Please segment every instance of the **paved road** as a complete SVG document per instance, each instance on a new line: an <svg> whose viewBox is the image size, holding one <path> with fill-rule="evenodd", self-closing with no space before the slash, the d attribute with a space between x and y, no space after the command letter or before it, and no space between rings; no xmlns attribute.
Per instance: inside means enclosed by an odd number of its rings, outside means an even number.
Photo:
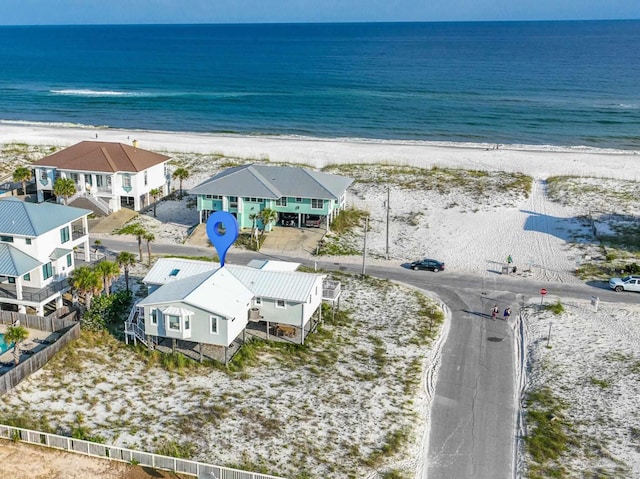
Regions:
<svg viewBox="0 0 640 479"><path fill-rule="evenodd" d="M499 319L494 322L488 313L496 302L502 309L510 305L516 314L521 305L532 297L539 298L539 288L546 288L551 299L577 298L588 299L592 296L598 296L602 302L626 302L640 304L640 295L615 293L602 284L591 285L538 282L528 279L505 277L497 274L478 278L450 271L443 273L414 272L400 265L367 265L366 274L403 282L435 293L449 308L451 315L450 329L443 348L432 407L429 440L428 468L423 471L423 478L452 479L470 478L479 479L513 478L515 468L516 420L519 393L516 378L518 335L514 334L516 322L513 318L509 324ZM315 261L307 258L295 258L244 251L231 251L226 259L230 263L246 264L250 259L259 258L296 261L313 268ZM191 256L213 256L213 249L178 245L154 244L153 252L157 254L175 254ZM317 268L325 270L338 270L355 273L362 272L362 262L317 261ZM137 251L137 242L101 237L102 245L114 251Z"/></svg>

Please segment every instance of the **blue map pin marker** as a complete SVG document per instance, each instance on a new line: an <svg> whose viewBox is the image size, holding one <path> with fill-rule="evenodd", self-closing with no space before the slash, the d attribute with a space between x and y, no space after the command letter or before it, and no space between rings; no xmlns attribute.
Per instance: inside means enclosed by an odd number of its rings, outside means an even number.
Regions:
<svg viewBox="0 0 640 479"><path fill-rule="evenodd" d="M221 268L225 263L225 257L228 250L238 237L239 230L236 218L231 213L224 211L215 211L208 219L206 225L206 232L212 244L215 248L220 259Z"/></svg>

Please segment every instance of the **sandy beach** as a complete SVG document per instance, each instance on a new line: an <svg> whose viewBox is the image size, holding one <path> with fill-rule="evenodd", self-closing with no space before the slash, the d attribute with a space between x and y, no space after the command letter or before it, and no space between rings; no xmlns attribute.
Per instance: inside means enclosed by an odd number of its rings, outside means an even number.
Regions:
<svg viewBox="0 0 640 479"><path fill-rule="evenodd" d="M242 162L261 161L302 165L356 177L349 199L352 206L368 211L372 220L368 243L372 261L393 266L427 256L445 261L448 270L490 277L498 272L510 254L518 268L516 279L573 283L584 282L574 272L587 262L610 262L617 267L638 260L637 253L615 250L617 257L610 261L592 231L615 232L624 217L632 223L640 217L640 203L628 199L640 197L640 154L632 152L496 145L466 145L226 136L114 130L0 125L0 143L63 147L90 139L128 143L137 140L140 148L167 153L194 172L184 187L188 189L216 172L231 159ZM261 410L260 397L268 396L273 403L258 416L232 414L233 408L225 409L219 423L207 426L197 439L182 429L179 441L197 443L198 459L235 463L275 463L283 474L295 474L301 448L313 450L322 447L313 434L336 445L358 443L364 457L381 443L380 428L392 426L388 415L403 413L402 424L418 423L406 450L385 462L384 468L405 470L412 477L423 479L425 466L423 442L428 429L428 406L439 347L446 337L446 322L441 336L426 348L402 347L383 331L387 322L411 317L417 305L411 292L398 285L383 294L349 278L345 306L374 323L387 355L404 357L403 367L421 361L421 386L412 391L411 405L400 400L402 385L389 379L373 385L358 379L369 366L356 360L365 351L373 351L378 343L345 345L340 353L355 363L338 361L339 376L320 378L300 369L287 372L296 378L283 387L272 379L283 371L271 360L241 381L213 372L186 379L154 367L148 372L129 355L130 370L116 371L98 367L116 347L108 345L83 345L82 352L97 348L81 369L57 380L53 365L43 369L0 400L0 414L19 408L34 417L48 417L52 424L67 428L81 414L87 428L111 442L149 449L166 438L164 430L177 427L173 419L160 419L167 409L186 416L205 400L206 384L216 383L221 396L241 393L254 410ZM521 367L522 395L548 384L567 405L564 412L581 442L571 447L571 460L560 460L573 478L598 470L619 477L640 477L640 422L637 399L640 389L637 366L640 362L640 306L625 303L625 292L617 304L603 304L596 312L589 303L552 297L548 301L564 303L560 314L536 307L538 298L524 298L521 317L523 328L514 323L514 345L522 330L526 361ZM160 202L155 219L150 211L142 219L161 242L181 242L198 218L188 199ZM428 185L421 172L413 169L398 174L397 166L484 171L487 175L438 176ZM313 454L303 468L313 477L329 477L337 464L321 453ZM115 393L144 375L151 377L155 388L146 392L132 389L116 403ZM183 402L182 410L169 400L151 407L148 400L165 387L174 389ZM348 454L342 458L356 477L377 477L372 469L360 468ZM528 477L528 454L520 443L517 477ZM386 194L390 194L390 259L386 259ZM250 425L252 419L266 428L268 418L278 417L272 437ZM342 245L357 249L362 245L362 231L357 229ZM287 412L287 399L304 403L304 413ZM532 177L528 191L515 186L520 175ZM545 343L549 321L554 323L551 349ZM276 447L282 437L294 438L290 449ZM126 415L126 425L113 423L114 413ZM246 457L230 446L243 442ZM97 404L89 399L95 393L104 397ZM571 176L558 184L549 179L561 176ZM252 432L251 441L237 431ZM228 447L221 454L220 440Z"/></svg>

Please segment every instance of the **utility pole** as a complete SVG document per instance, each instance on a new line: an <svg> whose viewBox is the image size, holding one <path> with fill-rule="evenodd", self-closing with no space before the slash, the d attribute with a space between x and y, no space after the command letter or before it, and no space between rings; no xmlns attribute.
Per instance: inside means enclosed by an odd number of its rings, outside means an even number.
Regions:
<svg viewBox="0 0 640 479"><path fill-rule="evenodd" d="M366 267L367 244L367 238L368 226L369 218L365 216L364 235L363 257L362 269L362 273L363 277L365 275Z"/></svg>
<svg viewBox="0 0 640 479"><path fill-rule="evenodd" d="M391 187L387 186L387 191L386 212L386 258L388 261L389 257L389 227L390 205L390 188Z"/></svg>

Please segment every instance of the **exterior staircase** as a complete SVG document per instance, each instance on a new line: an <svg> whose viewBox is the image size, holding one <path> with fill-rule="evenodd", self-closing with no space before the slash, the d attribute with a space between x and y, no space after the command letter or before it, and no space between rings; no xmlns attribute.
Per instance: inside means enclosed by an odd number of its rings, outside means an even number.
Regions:
<svg viewBox="0 0 640 479"><path fill-rule="evenodd" d="M143 309L138 307L136 302L132 308L128 318L125 322L125 326L124 330L125 334L125 341L128 345L130 338L133 342L135 346L138 340L150 349L154 349L154 345L147 339L144 329Z"/></svg>
<svg viewBox="0 0 640 479"><path fill-rule="evenodd" d="M107 216L112 212L106 202L97 197L92 196L88 195L84 196L76 195L70 198L69 205L72 206L87 209L93 211L94 215L102 217Z"/></svg>

